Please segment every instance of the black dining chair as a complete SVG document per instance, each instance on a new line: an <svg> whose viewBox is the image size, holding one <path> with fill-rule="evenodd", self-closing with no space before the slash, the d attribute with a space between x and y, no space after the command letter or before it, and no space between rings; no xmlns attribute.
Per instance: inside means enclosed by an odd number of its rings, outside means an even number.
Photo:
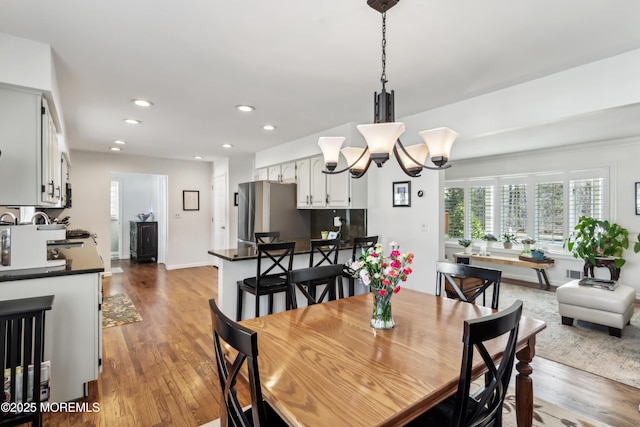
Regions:
<svg viewBox="0 0 640 427"><path fill-rule="evenodd" d="M272 231L270 232L256 232L255 231L254 236L256 243L275 243L280 241L280 232L278 231Z"/></svg>
<svg viewBox="0 0 640 427"><path fill-rule="evenodd" d="M278 243L271 243L257 244L257 275L237 282L238 289L237 298L237 321L241 320L244 291L255 295L255 317L260 317L260 297L264 295L268 295L268 313L273 314L273 294L284 292L286 296L286 309L291 308L291 301L288 283L287 274L292 268L293 262L293 255L295 247L295 242L282 242Z"/></svg>
<svg viewBox="0 0 640 427"><path fill-rule="evenodd" d="M352 255L351 260L354 261L359 259L362 253L362 249L367 250L373 246L378 243L378 236L366 236L364 237L355 237L353 242ZM354 296L355 292L355 279L351 276L347 274L348 280L348 292L349 296Z"/></svg>
<svg viewBox="0 0 640 427"><path fill-rule="evenodd" d="M340 280L340 286L343 270L343 265L339 264L329 264L327 265L291 270L289 273L289 283L291 288L292 308L297 308L297 303L296 288L298 288L307 299L308 305L321 303L327 296L329 300L335 299L336 289ZM317 283L324 283L326 286L320 296L316 298L316 295L311 293L308 283Z"/></svg>
<svg viewBox="0 0 640 427"><path fill-rule="evenodd" d="M457 392L413 421L407 426L448 426L452 427L475 426L502 426L502 407L513 369L516 351L517 337L523 304L521 300L516 300L510 307L502 311L483 317L464 321L463 351L460 375ZM474 359L474 347L486 368L483 388L471 394L471 385L474 366L480 359ZM504 335L508 337L498 366L495 364L484 343Z"/></svg>
<svg viewBox="0 0 640 427"><path fill-rule="evenodd" d="M485 293L490 286L492 290L491 308L498 309L499 301L499 295L501 276L501 270L492 269L479 267L457 263L441 262L436 262L436 269L437 274L436 285L436 295L441 296L443 285L446 295L450 298L455 298L465 302L474 303L478 297L482 295L483 301L483 305L486 305Z"/></svg>
<svg viewBox="0 0 640 427"><path fill-rule="evenodd" d="M315 239L310 240L310 248L309 267L316 267L326 265L337 264L340 247L340 237L331 240ZM315 298L317 286L328 285L327 281L320 280L314 280L307 283L309 293ZM342 277L341 275L338 290L338 294L340 298L344 298L344 291L342 287ZM330 299L335 299L335 294L334 296Z"/></svg>
<svg viewBox="0 0 640 427"><path fill-rule="evenodd" d="M220 425L225 425L237 427L255 427L286 426L285 422L280 418L269 404L263 400L258 365L258 344L257 333L233 321L223 314L216 304L214 299L209 299L211 312L212 328L216 362L222 400L220 404ZM249 389L251 398L251 404L249 408L243 408L238 399L236 389L236 381L245 363ZM222 347L226 345L234 349L237 354L232 363L227 363L228 354Z"/></svg>

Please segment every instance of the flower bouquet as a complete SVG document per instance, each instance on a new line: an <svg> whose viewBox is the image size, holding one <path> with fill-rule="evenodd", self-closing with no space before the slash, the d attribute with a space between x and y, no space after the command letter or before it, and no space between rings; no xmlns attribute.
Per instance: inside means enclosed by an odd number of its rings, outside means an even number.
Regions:
<svg viewBox="0 0 640 427"><path fill-rule="evenodd" d="M363 283L371 288L374 294L374 304L371 322L371 326L378 329L389 329L395 326L391 310L391 296L401 290L399 281L405 281L412 270L408 265L411 264L414 256L412 252L404 253L399 252L399 245L395 242L390 242L391 251L388 257L384 256L383 246L379 243L367 249L363 248L360 258L347 263L346 268L353 278L361 279Z"/></svg>

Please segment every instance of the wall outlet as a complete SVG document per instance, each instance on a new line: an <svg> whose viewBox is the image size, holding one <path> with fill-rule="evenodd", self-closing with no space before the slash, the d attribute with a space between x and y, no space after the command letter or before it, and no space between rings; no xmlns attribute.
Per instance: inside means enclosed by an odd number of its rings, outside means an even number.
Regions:
<svg viewBox="0 0 640 427"><path fill-rule="evenodd" d="M181 219L181 214L179 213L175 213L174 215L174 219Z"/></svg>
<svg viewBox="0 0 640 427"><path fill-rule="evenodd" d="M337 216L333 218L334 227L340 227L342 224L341 218L338 216Z"/></svg>
<svg viewBox="0 0 640 427"><path fill-rule="evenodd" d="M420 232L421 231L426 232L428 231L428 225L425 223L421 223L419 227Z"/></svg>

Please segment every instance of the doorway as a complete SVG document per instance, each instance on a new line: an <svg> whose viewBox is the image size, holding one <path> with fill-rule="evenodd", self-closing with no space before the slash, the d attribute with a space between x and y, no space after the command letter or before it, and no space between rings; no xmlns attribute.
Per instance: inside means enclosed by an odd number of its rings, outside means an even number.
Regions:
<svg viewBox="0 0 640 427"><path fill-rule="evenodd" d="M112 215L111 230L111 259L130 259L130 222L140 221L138 214L150 215L146 221L156 221L158 225L158 263L166 263L168 227L168 212L167 189L168 176L164 175L129 173L111 172L111 211ZM114 215L117 211L117 217L114 221Z"/></svg>

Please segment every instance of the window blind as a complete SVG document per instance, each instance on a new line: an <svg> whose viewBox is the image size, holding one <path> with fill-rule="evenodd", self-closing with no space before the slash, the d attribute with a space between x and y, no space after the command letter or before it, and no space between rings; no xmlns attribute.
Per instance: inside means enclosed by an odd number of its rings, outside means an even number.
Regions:
<svg viewBox="0 0 640 427"><path fill-rule="evenodd" d="M518 239L526 237L527 233L527 184L505 184L501 186L500 212L501 216L501 234L507 232L514 233Z"/></svg>
<svg viewBox="0 0 640 427"><path fill-rule="evenodd" d="M111 199L110 197L111 202L110 215L112 220L116 220L119 219L119 187L120 181L111 181Z"/></svg>
<svg viewBox="0 0 640 427"><path fill-rule="evenodd" d="M565 228L564 219L564 185L562 181L555 182L537 183L535 186L535 209L534 232L534 239L539 242L560 243L564 241L564 232Z"/></svg>
<svg viewBox="0 0 640 427"><path fill-rule="evenodd" d="M471 186L469 189L469 220L468 227L471 239L481 239L486 233L490 233L494 234L493 201L493 186Z"/></svg>
<svg viewBox="0 0 640 427"><path fill-rule="evenodd" d="M445 200L444 204L445 208L445 234L450 238L464 238L464 216L465 212L464 205L464 188L451 187L449 188L445 188Z"/></svg>
<svg viewBox="0 0 640 427"><path fill-rule="evenodd" d="M581 216L587 216L599 219L604 219L604 201L603 199L604 179L600 177L596 178L578 179L569 181L569 229L573 230Z"/></svg>

